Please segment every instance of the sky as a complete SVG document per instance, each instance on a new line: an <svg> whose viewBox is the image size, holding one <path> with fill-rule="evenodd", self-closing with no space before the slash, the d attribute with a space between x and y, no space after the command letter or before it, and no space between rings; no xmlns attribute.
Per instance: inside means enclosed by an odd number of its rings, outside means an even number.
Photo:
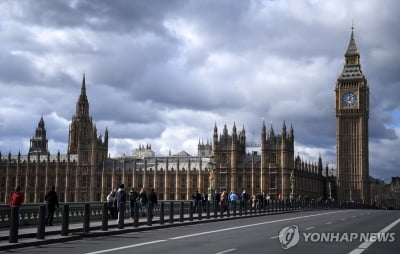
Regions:
<svg viewBox="0 0 400 254"><path fill-rule="evenodd" d="M2 0L0 4L0 150L4 154L28 154L29 138L33 135L42 115L45 121L50 153L66 153L69 127L80 92L83 74L85 73L90 112L99 134L109 128L109 151L112 157L132 154L132 150L142 145L151 144L153 150L160 155L174 154L183 150L196 156L199 140L205 143L211 140L215 123L220 133L226 123L230 134L234 123L238 129L245 128L247 142L260 143L262 122L274 128L275 133L280 133L284 120L288 126L293 125L295 138L295 153L306 161L315 162L320 154L324 162L335 168L336 156L334 88L343 65L353 22L355 39L361 55L361 66L370 88L369 148L370 162L370 175L389 182L392 176L400 176L398 153L400 149L400 28L400 2L396 0L324 1L312 0L264 1L260 0L146 1L25 0L13 1Z"/></svg>

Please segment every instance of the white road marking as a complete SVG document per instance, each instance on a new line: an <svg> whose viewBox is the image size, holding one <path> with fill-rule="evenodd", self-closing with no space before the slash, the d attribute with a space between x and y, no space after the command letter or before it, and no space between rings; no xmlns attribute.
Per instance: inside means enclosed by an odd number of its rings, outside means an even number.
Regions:
<svg viewBox="0 0 400 254"><path fill-rule="evenodd" d="M227 250L215 253L216 254L222 254L234 251L237 249L229 249Z"/></svg>
<svg viewBox="0 0 400 254"><path fill-rule="evenodd" d="M218 230L208 231L192 234L169 238L171 240L176 240L181 239L203 235L221 232L233 230L250 227L268 224L279 222L294 220L304 218L313 217L317 216L330 214L335 213L346 212L344 211L337 211L335 212L330 212L318 214L303 216L296 217L290 218L264 222L239 226L227 228L220 229Z"/></svg>
<svg viewBox="0 0 400 254"><path fill-rule="evenodd" d="M310 227L305 228L305 230L310 230L314 228L316 228L312 226Z"/></svg>
<svg viewBox="0 0 400 254"><path fill-rule="evenodd" d="M131 245L115 248L109 249L98 251L86 253L84 254L96 254L109 252L116 251L124 249L132 248L142 246L156 243L165 242L168 240L157 240L155 241L147 242Z"/></svg>
<svg viewBox="0 0 400 254"><path fill-rule="evenodd" d="M270 239L275 239L279 237L278 235L276 236L270 237Z"/></svg>
<svg viewBox="0 0 400 254"><path fill-rule="evenodd" d="M227 231L256 226L274 223L278 222L289 221L299 219L312 217L330 214L348 212L346 211L335 211L333 212L329 212L317 214L301 216L297 217L283 219L258 223L239 226L210 231L208 231L192 234L186 235L170 238L163 240L159 240L141 243L115 248L110 249L106 249L99 251L84 253L87 254L97 254L110 252L125 249L138 247L146 245L154 244L162 242L165 242L169 240L176 240L193 237L201 235L203 235Z"/></svg>
<svg viewBox="0 0 400 254"><path fill-rule="evenodd" d="M326 223L327 225L332 224L332 221L330 221Z"/></svg>
<svg viewBox="0 0 400 254"><path fill-rule="evenodd" d="M371 245L376 241L376 239L372 240L373 239L369 239L361 244L356 248L350 252L348 253L351 254L359 254L366 250ZM389 231L389 230L395 226L400 222L400 218L398 219L387 226L378 232L378 234L381 233L385 233Z"/></svg>
<svg viewBox="0 0 400 254"><path fill-rule="evenodd" d="M358 216L352 216L352 218L356 218Z"/></svg>
<svg viewBox="0 0 400 254"><path fill-rule="evenodd" d="M343 218L339 220L345 221L347 219Z"/></svg>

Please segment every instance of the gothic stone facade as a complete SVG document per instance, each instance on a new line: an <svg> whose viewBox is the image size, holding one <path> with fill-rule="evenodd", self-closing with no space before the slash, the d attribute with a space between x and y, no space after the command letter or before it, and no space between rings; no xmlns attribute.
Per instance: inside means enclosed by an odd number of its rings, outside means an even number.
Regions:
<svg viewBox="0 0 400 254"><path fill-rule="evenodd" d="M352 29L349 45L345 55L344 68L337 81L335 92L336 94L336 124L337 176L338 198L341 200L355 200L364 203L370 203L369 168L368 133L369 103L369 88L365 77L361 69L360 62L360 55L354 39L354 34Z"/></svg>
<svg viewBox="0 0 400 254"><path fill-rule="evenodd" d="M328 182L334 183L333 178L327 176L327 169L323 172L322 160L320 157L318 163L309 163L302 161L298 155L295 159L294 152L294 131L292 127L288 133L284 122L281 134L275 134L273 127L271 126L267 135L265 123L263 123L261 129L261 136L260 155L258 152L246 153L246 137L244 127L238 134L234 124L231 135L229 135L225 124L222 134L218 135L217 125L214 127L213 144L213 154L216 165L216 181L217 191L223 191L223 190L239 192L244 188L251 194L263 193L268 194L273 198L279 199L288 198L292 193L295 197L300 196L314 198L327 198L329 193L328 188ZM292 174L294 178L294 181L289 180ZM335 194L331 191L331 195Z"/></svg>

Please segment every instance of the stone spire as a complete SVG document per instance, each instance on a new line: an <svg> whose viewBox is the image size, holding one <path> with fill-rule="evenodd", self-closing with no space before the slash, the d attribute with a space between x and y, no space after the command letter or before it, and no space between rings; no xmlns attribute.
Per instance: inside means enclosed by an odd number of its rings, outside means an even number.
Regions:
<svg viewBox="0 0 400 254"><path fill-rule="evenodd" d="M89 115L89 104L86 93L85 74L83 74L83 77L81 89L81 93L77 102L76 107L76 117L81 117L85 118L86 116L88 119Z"/></svg>
<svg viewBox="0 0 400 254"><path fill-rule="evenodd" d="M354 56L359 56L359 51L356 45L356 43L354 37L354 25L352 25L352 28L350 40L347 50L345 54L345 57Z"/></svg>
<svg viewBox="0 0 400 254"><path fill-rule="evenodd" d="M345 53L345 61L343 70L341 74L338 79L339 80L360 79L364 79L364 76L361 69L360 62L360 56L354 37L354 26L352 26L352 28L349 45Z"/></svg>
<svg viewBox="0 0 400 254"><path fill-rule="evenodd" d="M29 155L35 155L39 154L44 155L48 153L48 141L46 137L46 133L45 124L42 115L41 118L35 131L35 136L30 139L30 142Z"/></svg>
<svg viewBox="0 0 400 254"><path fill-rule="evenodd" d="M223 132L223 136L226 137L228 136L228 132L226 123L225 122Z"/></svg>

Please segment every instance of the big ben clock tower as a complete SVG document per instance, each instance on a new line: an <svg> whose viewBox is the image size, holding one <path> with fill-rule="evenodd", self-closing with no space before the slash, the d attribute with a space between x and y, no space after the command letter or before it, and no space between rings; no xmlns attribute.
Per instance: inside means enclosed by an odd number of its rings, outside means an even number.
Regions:
<svg viewBox="0 0 400 254"><path fill-rule="evenodd" d="M370 203L369 174L368 130L369 106L369 88L365 77L361 69L360 62L360 55L354 39L354 28L352 27L350 42L345 55L344 69L337 80L335 92L336 96L335 102L336 112L336 140L337 162L337 177L338 199L344 201L354 200L364 203Z"/></svg>

